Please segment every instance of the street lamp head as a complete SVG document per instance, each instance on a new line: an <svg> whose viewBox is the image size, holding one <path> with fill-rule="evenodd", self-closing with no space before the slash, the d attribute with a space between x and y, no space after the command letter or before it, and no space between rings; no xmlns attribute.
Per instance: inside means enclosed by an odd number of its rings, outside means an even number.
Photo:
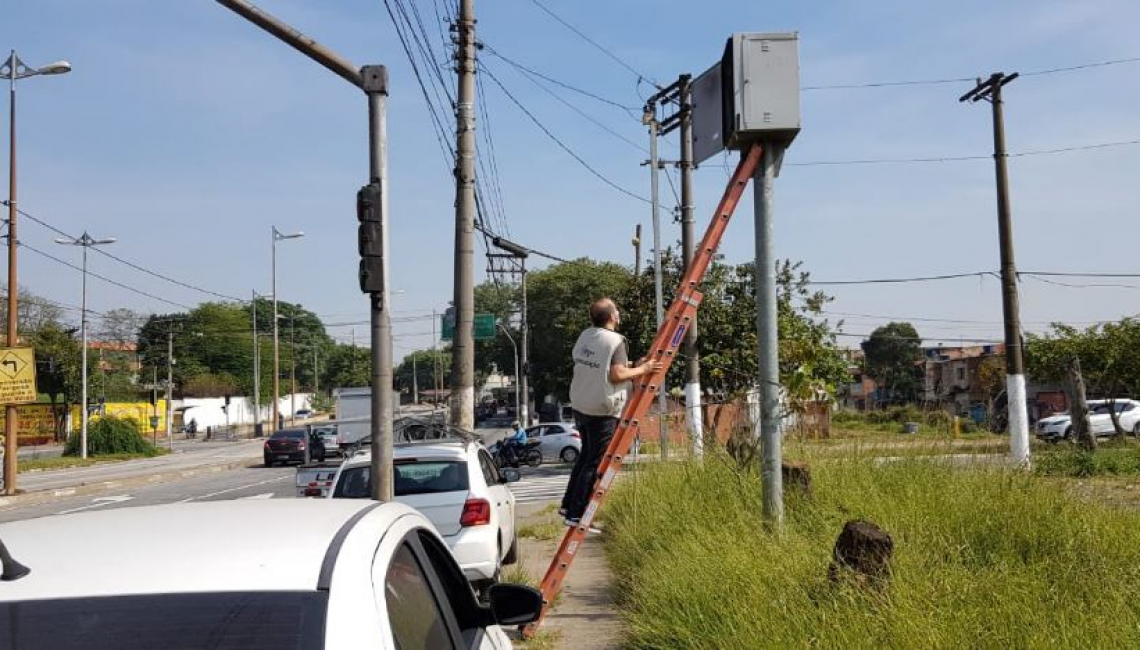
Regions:
<svg viewBox="0 0 1140 650"><path fill-rule="evenodd" d="M43 75L55 75L69 73L72 69L71 64L65 60L59 60L42 67L37 70L38 74Z"/></svg>
<svg viewBox="0 0 1140 650"><path fill-rule="evenodd" d="M304 231L298 231L291 233L286 234L281 232L274 226L273 229L274 240L278 241L283 240L300 238L304 236Z"/></svg>
<svg viewBox="0 0 1140 650"><path fill-rule="evenodd" d="M94 245L103 245L115 243L117 239L113 237L108 237L110 238L106 238L98 240L95 240L91 243Z"/></svg>
<svg viewBox="0 0 1140 650"><path fill-rule="evenodd" d="M73 245L76 243L75 240L64 238L54 238L54 242L58 244L69 245Z"/></svg>

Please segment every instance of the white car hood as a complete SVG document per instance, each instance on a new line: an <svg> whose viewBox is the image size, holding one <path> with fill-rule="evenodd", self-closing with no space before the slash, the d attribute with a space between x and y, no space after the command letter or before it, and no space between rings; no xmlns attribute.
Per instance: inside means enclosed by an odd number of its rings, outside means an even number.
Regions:
<svg viewBox="0 0 1140 650"><path fill-rule="evenodd" d="M1071 420L1071 416L1067 415L1057 415L1043 418L1038 422L1044 425L1048 425L1066 423Z"/></svg>

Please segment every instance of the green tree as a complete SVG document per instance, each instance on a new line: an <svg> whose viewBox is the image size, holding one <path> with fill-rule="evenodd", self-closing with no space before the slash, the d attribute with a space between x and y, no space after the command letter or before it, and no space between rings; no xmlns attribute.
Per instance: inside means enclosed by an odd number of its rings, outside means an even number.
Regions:
<svg viewBox="0 0 1140 650"><path fill-rule="evenodd" d="M1061 324L1053 324L1049 333L1042 335L1028 335L1026 349L1026 368L1029 375L1039 381L1063 383L1067 380L1067 370L1072 359L1079 359L1081 372L1092 396L1112 400L1125 394L1134 394L1140 391L1140 355L1135 354L1140 347L1140 321L1127 318L1118 322L1095 325L1083 330ZM1125 435L1113 410L1112 419L1118 436Z"/></svg>
<svg viewBox="0 0 1140 650"><path fill-rule="evenodd" d="M884 390L887 401L917 401L920 385L919 371L916 364L922 359L921 339L913 325L906 322L891 322L874 330L868 339L861 344L865 355L867 372Z"/></svg>
<svg viewBox="0 0 1140 650"><path fill-rule="evenodd" d="M322 386L331 391L339 388L369 386L371 382L371 355L369 349L346 344L336 344L330 350L322 370Z"/></svg>
<svg viewBox="0 0 1140 650"><path fill-rule="evenodd" d="M440 350L424 349L414 351L406 355L395 371L395 384L397 389L411 396L415 387L412 378L414 374L421 395L434 387L436 376L440 378L443 388L447 388L449 384L449 373L451 362L451 350Z"/></svg>
<svg viewBox="0 0 1140 650"><path fill-rule="evenodd" d="M38 389L48 395L53 414L56 441L67 438L66 417L70 411L71 405L79 401L81 382L81 347L73 329L64 329L60 324L45 324L31 336L30 344L35 348Z"/></svg>
<svg viewBox="0 0 1140 650"><path fill-rule="evenodd" d="M703 296L698 315L698 344L701 354L701 386L727 398L751 389L756 383L758 362L757 351L754 264L727 265L717 261L711 266L699 288ZM810 277L800 264L785 260L777 264L778 335L780 340L779 361L781 384L789 396L792 409L831 395L847 378L847 365L836 344L832 324L821 314L831 297L810 289ZM654 295L654 270L651 266L629 284L619 301L619 309L624 307L622 331L630 340L632 354L640 355L648 350L657 331ZM664 298L667 308L680 281L682 268L680 256L669 248L662 255ZM666 386L678 387L683 384L685 359L679 356L667 378Z"/></svg>
<svg viewBox="0 0 1140 650"><path fill-rule="evenodd" d="M187 382L202 376L196 383L196 392L213 385L213 390L224 390L227 385L233 394L252 395L253 361L251 306L231 303L212 302L202 304L189 312L151 316L143 327L139 337L139 349L145 365L166 368L167 336L172 330L174 345L174 383L179 395L185 393ZM291 368L295 362L299 390L312 389L316 379L311 349L326 350L326 359L334 346L317 315L291 303L278 302L278 310L282 317L278 323L282 388L288 391ZM259 336L261 357L260 380L263 402L272 395L272 338ZM263 299L258 299L258 333L272 333L272 307Z"/></svg>
<svg viewBox="0 0 1140 650"><path fill-rule="evenodd" d="M589 325L589 305L596 299L607 296L617 296L626 289L631 279L631 272L620 265L581 258L528 274L528 303L530 334L530 375L533 394L538 402L548 393L563 399L568 398L569 385L573 369L571 351L579 333ZM506 368L513 368L513 362Z"/></svg>

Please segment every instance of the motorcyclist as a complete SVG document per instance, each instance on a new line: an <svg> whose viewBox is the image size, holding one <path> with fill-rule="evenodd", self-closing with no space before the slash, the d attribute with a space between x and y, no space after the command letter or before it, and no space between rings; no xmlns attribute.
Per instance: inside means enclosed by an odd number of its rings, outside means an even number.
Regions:
<svg viewBox="0 0 1140 650"><path fill-rule="evenodd" d="M504 440L504 451L512 464L516 464L521 455L528 441L527 431L522 426L520 422L516 420L512 424L513 433Z"/></svg>

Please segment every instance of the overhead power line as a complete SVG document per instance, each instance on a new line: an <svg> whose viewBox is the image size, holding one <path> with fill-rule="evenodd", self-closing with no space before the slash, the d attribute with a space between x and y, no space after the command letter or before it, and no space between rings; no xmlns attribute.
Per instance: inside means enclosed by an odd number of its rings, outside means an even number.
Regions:
<svg viewBox="0 0 1140 650"><path fill-rule="evenodd" d="M540 120L516 98L486 66L481 64L480 68L519 109L554 142L593 175L612 188L630 197L645 203L651 203L650 199L644 197L622 187L604 175L588 163L559 138Z"/></svg>
<svg viewBox="0 0 1140 650"><path fill-rule="evenodd" d="M192 310L193 307L164 298L111 279L91 271L87 269L86 274L113 285L140 295L187 310ZM83 268L78 266L45 252L31 246L21 241L17 241L17 246L24 248L48 259L68 267L79 272L84 272Z"/></svg>
<svg viewBox="0 0 1140 650"><path fill-rule="evenodd" d="M970 161L993 160L993 154L981 155L895 158L855 159L826 161L788 162L784 165L805 167L812 166L865 165L888 164L931 163L940 163ZM1059 148L1031 150L1007 153L1007 158L1013 158L1059 154L1119 147L1140 145L1140 138L1129 140L1105 142Z"/></svg>
<svg viewBox="0 0 1140 650"><path fill-rule="evenodd" d="M138 271L178 286L204 294L227 300L239 302L248 302L248 300L238 297L213 291L176 279L140 265L108 252L98 247L91 247L92 251ZM45 221L18 208L16 212L32 221L64 237L74 240L75 236L60 229ZM8 201L2 201L3 205L7 205Z"/></svg>
<svg viewBox="0 0 1140 650"><path fill-rule="evenodd" d="M660 88L660 86L652 77L639 71L613 52L596 41L555 13L538 0L531 0L531 2L552 18L601 52L637 77L639 83L645 81L651 83L656 87Z"/></svg>
<svg viewBox="0 0 1140 650"><path fill-rule="evenodd" d="M965 278L983 278L987 276L999 277L997 272L989 271L926 276L895 278L864 279L856 280L830 281L818 281L810 280L808 284L814 286L837 286L883 284L910 283L937 281Z"/></svg>
<svg viewBox="0 0 1140 650"><path fill-rule="evenodd" d="M540 72L505 56L489 45L484 44L484 50L490 54L500 59L523 73L537 77L562 88L579 94L619 109L625 112L633 119L640 122L640 116L636 113L642 109L636 106L628 106L616 101L583 89Z"/></svg>
<svg viewBox="0 0 1140 650"><path fill-rule="evenodd" d="M968 77L943 78L912 80L816 85L800 87L804 91L858 89L953 84L975 82L978 78L972 76ZM1041 76L1122 64L1140 62L1140 57L1124 58L1100 61L1055 68L1025 72L1021 72L1019 76Z"/></svg>

